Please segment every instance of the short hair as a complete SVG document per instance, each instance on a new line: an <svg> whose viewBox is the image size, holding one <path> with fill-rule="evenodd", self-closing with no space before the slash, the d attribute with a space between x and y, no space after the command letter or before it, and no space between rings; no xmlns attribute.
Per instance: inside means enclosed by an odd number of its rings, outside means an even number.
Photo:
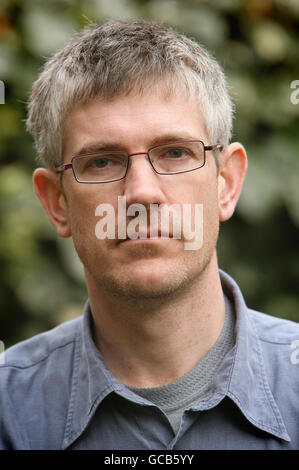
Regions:
<svg viewBox="0 0 299 470"><path fill-rule="evenodd" d="M33 86L28 105L27 129L33 136L38 157L48 168L53 169L63 161L63 131L65 119L74 106L87 102L98 95L104 99L111 100L134 91L142 93L163 80L168 94L175 93L179 86L183 85L188 95L197 97L204 122L205 128L211 144L220 143L226 147L231 137L233 114L233 105L229 95L225 76L220 65L206 49L194 41L164 25L135 19L127 19L107 22L101 25L91 24L73 37L70 42L45 63L43 70Z"/></svg>

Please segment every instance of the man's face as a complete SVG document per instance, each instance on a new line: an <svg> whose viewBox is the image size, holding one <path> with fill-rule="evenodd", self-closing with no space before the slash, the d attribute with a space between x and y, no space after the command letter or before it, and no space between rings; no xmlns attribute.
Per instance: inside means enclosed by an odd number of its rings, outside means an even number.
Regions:
<svg viewBox="0 0 299 470"><path fill-rule="evenodd" d="M71 171L64 172L63 185L67 203L67 214L75 247L85 268L87 283L123 297L144 298L155 298L177 291L195 281L209 263L215 253L219 224L217 170L212 152L206 152L206 165L197 170L186 173L171 175L160 175L154 172L145 154L131 157L126 179L109 183L83 184L76 182ZM206 145L217 144L208 140L196 100L187 99L183 92L174 96L166 98L162 93L153 91L143 95L135 94L118 98L112 101L104 101L99 98L91 100L88 104L78 106L70 113L65 126L64 159L66 164L84 148L107 146L112 150L122 150L129 153L146 152L156 144L185 139L202 140ZM95 228L99 218L95 214L97 206L102 203L108 203L113 206L117 222L118 196L125 196L127 207L135 203L141 204L149 210L151 204L189 204L194 208L195 204L203 204L203 244L199 250L185 250L184 238L123 240L113 239L98 239L95 234Z"/></svg>

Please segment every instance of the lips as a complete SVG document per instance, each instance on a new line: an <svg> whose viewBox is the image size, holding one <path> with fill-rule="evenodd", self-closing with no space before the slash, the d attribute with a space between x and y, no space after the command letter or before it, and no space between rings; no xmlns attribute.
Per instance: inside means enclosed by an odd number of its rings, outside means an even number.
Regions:
<svg viewBox="0 0 299 470"><path fill-rule="evenodd" d="M169 233L166 231L159 230L154 232L155 233L151 235L150 228L146 231L141 230L135 233L133 237L127 236L126 239L120 240L119 239L119 243L126 241L147 240L169 239L173 238L171 233Z"/></svg>

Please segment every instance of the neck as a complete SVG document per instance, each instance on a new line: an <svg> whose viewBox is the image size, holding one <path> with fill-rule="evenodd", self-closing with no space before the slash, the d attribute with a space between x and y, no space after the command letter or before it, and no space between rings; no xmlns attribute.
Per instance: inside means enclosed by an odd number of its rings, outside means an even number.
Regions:
<svg viewBox="0 0 299 470"><path fill-rule="evenodd" d="M120 382L137 387L153 387L172 382L186 373L194 367L217 341L223 326L225 314L225 306L215 253L210 263L195 281L182 291L162 299L142 299L142 301L124 299L112 297L111 294L100 289L87 274L86 278L94 326L94 340L111 372Z"/></svg>

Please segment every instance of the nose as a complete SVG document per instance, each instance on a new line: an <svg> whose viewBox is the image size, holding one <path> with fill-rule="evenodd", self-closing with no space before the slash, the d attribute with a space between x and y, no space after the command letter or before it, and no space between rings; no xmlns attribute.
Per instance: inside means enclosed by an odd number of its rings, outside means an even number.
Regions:
<svg viewBox="0 0 299 470"><path fill-rule="evenodd" d="M129 164L126 177L124 180L124 194L126 197L127 204L139 203L148 207L151 204L161 204L166 202L162 181L163 175L160 175L155 172L150 162L146 153L136 153L130 155Z"/></svg>

